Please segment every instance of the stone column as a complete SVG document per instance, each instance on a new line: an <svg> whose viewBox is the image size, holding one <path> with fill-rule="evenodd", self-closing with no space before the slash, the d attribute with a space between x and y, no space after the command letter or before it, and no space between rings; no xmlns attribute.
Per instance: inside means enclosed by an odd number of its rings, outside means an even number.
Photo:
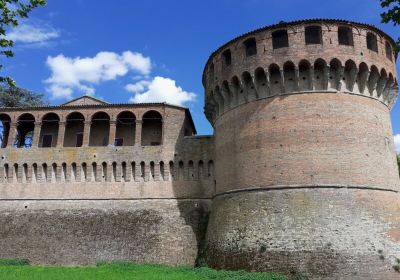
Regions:
<svg viewBox="0 0 400 280"><path fill-rule="evenodd" d="M296 65L295 70L294 83L295 85L294 90L297 91L299 90L299 69Z"/></svg>
<svg viewBox="0 0 400 280"><path fill-rule="evenodd" d="M285 89L284 78L284 72L282 68L280 71L280 77L281 89L281 93L279 94L285 93Z"/></svg>
<svg viewBox="0 0 400 280"><path fill-rule="evenodd" d="M135 137L135 144L133 145L137 146L141 146L142 130L142 125L143 121L141 120L136 120Z"/></svg>
<svg viewBox="0 0 400 280"><path fill-rule="evenodd" d="M108 142L108 146L114 146L115 143L116 131L117 122L113 120L111 122L110 120L109 137Z"/></svg>
<svg viewBox="0 0 400 280"><path fill-rule="evenodd" d="M32 183L33 179L32 178L33 170L32 166L26 165L24 166L23 164L23 170L25 174L25 183Z"/></svg>
<svg viewBox="0 0 400 280"><path fill-rule="evenodd" d="M41 122L35 122L34 125L33 137L32 142L32 147L39 147L39 143L41 130L42 124Z"/></svg>
<svg viewBox="0 0 400 280"><path fill-rule="evenodd" d="M113 177L113 168L112 163L110 164L107 163L106 170L106 176L105 181L108 182L112 182L114 178Z"/></svg>
<svg viewBox="0 0 400 280"><path fill-rule="evenodd" d="M10 122L10 129L8 134L7 145L4 147L13 147L14 142L17 135L17 124L12 122L11 124Z"/></svg>
<svg viewBox="0 0 400 280"><path fill-rule="evenodd" d="M63 145L65 134L66 123L64 122L59 122L58 136L57 143L56 147L59 148L63 147Z"/></svg>
<svg viewBox="0 0 400 280"><path fill-rule="evenodd" d="M310 67L310 84L311 82L310 86L311 90L315 90L315 78L314 71L314 67L312 64Z"/></svg>
<svg viewBox="0 0 400 280"><path fill-rule="evenodd" d="M112 171L116 173L114 173L114 178L115 182L121 182L122 180L121 181L122 177L121 179L122 171L121 173L122 169L122 165L118 163L116 164L115 165L115 170ZM113 168L114 169L114 165Z"/></svg>
<svg viewBox="0 0 400 280"><path fill-rule="evenodd" d="M83 138L83 142L82 146L84 147L88 147L89 146L90 134L91 122L89 121L85 121L84 124Z"/></svg>
<svg viewBox="0 0 400 280"><path fill-rule="evenodd" d="M160 145L163 145L165 143L164 139L165 135L164 130L165 132L164 127L165 123L164 120L164 116L163 119L161 121L161 141Z"/></svg>
<svg viewBox="0 0 400 280"><path fill-rule="evenodd" d="M153 180L156 181L162 181L161 177L160 166L159 162L155 162L154 165L154 175L153 173L154 177Z"/></svg>

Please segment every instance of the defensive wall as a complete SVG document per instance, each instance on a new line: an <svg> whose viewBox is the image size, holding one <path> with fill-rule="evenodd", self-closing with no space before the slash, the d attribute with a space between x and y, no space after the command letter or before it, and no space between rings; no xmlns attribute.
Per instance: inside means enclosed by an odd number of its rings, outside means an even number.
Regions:
<svg viewBox="0 0 400 280"><path fill-rule="evenodd" d="M213 139L208 136L195 136L195 129L188 109L166 104L110 104L88 97L83 97L59 106L28 108L2 108L0 116L3 124L0 175L0 221L5 226L0 229L1 258L27 258L34 263L49 264L81 264L115 260L175 264L195 264L198 246L204 234L204 219L208 215L210 200L214 191Z"/></svg>

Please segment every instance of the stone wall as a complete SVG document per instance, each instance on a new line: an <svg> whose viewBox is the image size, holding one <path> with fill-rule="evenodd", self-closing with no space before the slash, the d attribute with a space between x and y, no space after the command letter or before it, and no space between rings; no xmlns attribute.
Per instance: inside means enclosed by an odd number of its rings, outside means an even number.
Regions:
<svg viewBox="0 0 400 280"><path fill-rule="evenodd" d="M122 260L143 263L159 263L171 265L194 265L197 255L199 241L202 237L203 220L208 213L210 200L192 199L183 200L169 199L128 200L80 200L13 200L1 201L0 206L0 259L6 259L25 258L36 264L78 265L93 264L97 262Z"/></svg>
<svg viewBox="0 0 400 280"><path fill-rule="evenodd" d="M399 191L400 186L388 107L373 99L340 93L314 93L291 95L280 98L272 98L264 101L250 102L226 113L217 119L215 126L217 193L247 188L291 186L351 186L389 189Z"/></svg>
<svg viewBox="0 0 400 280"><path fill-rule="evenodd" d="M25 258L37 264L55 264L72 265L93 264L97 262L122 260L147 263L160 263L172 265L194 265L198 254L198 248L203 242L207 218L212 198L215 192L213 137L184 136L193 134L195 129L186 109L162 104L145 105L141 106L129 104L119 106L94 104L81 107L34 108L31 112L37 122L53 110L59 118L59 126L53 122L51 129L41 126L42 133L52 132L60 141L51 148L38 147L39 139L29 148L15 148L10 144L5 148L0 149L0 223L4 225L0 230L0 258ZM157 128L150 126L142 130L142 115L153 110L161 114L163 120ZM119 114L125 112L135 116L130 129L118 129L117 121ZM2 116L9 115L13 127L27 110L4 108ZM63 135L64 125L71 113L79 113L79 124L72 123ZM142 145L142 135L145 143L155 135L162 140L157 146ZM76 132L83 132L83 147L75 147ZM113 136L125 138L124 146L113 146ZM101 123L82 121L99 119L99 112L111 119ZM40 125L36 125L34 136L38 136Z"/></svg>
<svg viewBox="0 0 400 280"><path fill-rule="evenodd" d="M213 201L212 211L208 227L206 256L209 265L218 268L281 272L289 275L293 271L301 272L313 279L360 279L392 280L399 279L399 274L393 268L400 256L400 194L388 191L341 188L291 188L273 189L227 194L216 197Z"/></svg>

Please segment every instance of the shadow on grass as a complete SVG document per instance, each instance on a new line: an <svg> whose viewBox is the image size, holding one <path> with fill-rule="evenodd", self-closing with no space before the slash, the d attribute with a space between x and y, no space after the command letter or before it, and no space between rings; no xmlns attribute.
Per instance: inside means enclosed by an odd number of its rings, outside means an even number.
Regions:
<svg viewBox="0 0 400 280"><path fill-rule="evenodd" d="M139 264L127 262L112 262L108 263L102 262L94 266L65 267L59 266L41 266L29 265L29 260L0 260L0 279L24 280L39 279L85 279L83 280L94 279L98 280L107 279L124 279L179 280L183 279L200 280L214 279L223 280L287 280L287 277L274 273L251 273L243 271L232 271L216 270L206 267L201 267L179 266L173 267L155 264Z"/></svg>

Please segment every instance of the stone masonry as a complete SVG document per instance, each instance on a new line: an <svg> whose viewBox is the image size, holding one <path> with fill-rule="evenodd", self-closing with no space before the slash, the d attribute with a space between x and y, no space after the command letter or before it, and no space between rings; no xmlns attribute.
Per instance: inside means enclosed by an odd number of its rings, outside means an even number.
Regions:
<svg viewBox="0 0 400 280"><path fill-rule="evenodd" d="M269 26L243 35L225 44L211 55L204 70L203 81L206 93L205 113L215 130L215 165L216 187L206 239L206 260L210 266L218 268L281 272L287 274L294 271L307 275L312 279L399 279L400 275L395 268L400 258L400 187L389 112L397 97L398 89L395 64L396 55L393 51L394 42L389 36L372 26L340 20L305 20Z"/></svg>
<svg viewBox="0 0 400 280"><path fill-rule="evenodd" d="M198 136L188 109L164 103L134 104L110 104L92 97L84 96L58 106L23 108L1 108L0 219L0 258L26 258L37 264L91 264L101 261L126 260L134 262L195 265L197 258L204 258L211 267L257 271L272 271L287 274L299 272L313 279L399 279L400 275L395 269L400 260L400 185L389 113L397 98L398 90L393 39L377 28L369 25L339 20L317 19L275 24L250 32L230 41L211 54L204 69L205 114L214 128L215 136Z"/></svg>

